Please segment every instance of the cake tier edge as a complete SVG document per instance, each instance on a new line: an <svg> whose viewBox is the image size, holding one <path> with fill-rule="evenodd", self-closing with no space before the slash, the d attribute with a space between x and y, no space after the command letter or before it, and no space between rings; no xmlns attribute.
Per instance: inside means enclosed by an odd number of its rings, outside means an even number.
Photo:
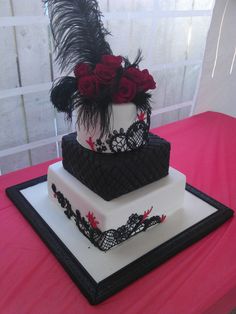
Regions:
<svg viewBox="0 0 236 314"><path fill-rule="evenodd" d="M139 189L108 202L103 199L84 185L64 169L60 161L50 166L48 170L48 189L49 197L60 206L62 207L68 218L73 218L78 226L87 227L87 232L85 235L89 238L94 228L102 232L113 231L108 233L110 238L114 236L122 237L122 227L124 232L130 232L131 236L138 232L133 232L134 226L139 231L144 231L149 227L162 222L172 213L181 208L183 203L186 179L184 175L175 169L171 168L168 176ZM127 234L123 234L123 238L127 237Z"/></svg>

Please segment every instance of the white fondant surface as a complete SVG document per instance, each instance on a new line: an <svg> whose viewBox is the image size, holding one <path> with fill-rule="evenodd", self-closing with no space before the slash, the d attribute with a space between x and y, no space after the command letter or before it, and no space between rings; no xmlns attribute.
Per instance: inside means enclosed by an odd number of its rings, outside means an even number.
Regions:
<svg viewBox="0 0 236 314"><path fill-rule="evenodd" d="M125 133L131 125L137 120L137 110L136 106L132 103L126 103L124 104L115 104L111 105L110 109L111 113L110 124L110 133L113 133L113 130L117 130L118 133L122 127ZM87 141L90 137L93 142L100 138L100 132L101 134L99 118L98 121L97 126L94 128L91 126L88 131L83 125L76 126L77 136L77 141L84 147L91 150L91 148ZM109 134L105 134L100 140L105 144ZM112 153L108 145L106 145L107 149L104 153ZM95 149L96 151L96 146Z"/></svg>
<svg viewBox="0 0 236 314"><path fill-rule="evenodd" d="M97 283L135 260L173 237L216 211L216 209L190 193L185 191L184 203L181 209L168 217L163 223L157 226L137 235L129 240L114 248L105 253L93 246L88 239L81 234L73 221L65 218L64 210L48 198L47 183L45 182L28 188L21 191L25 198L31 203L34 208L79 261L93 278Z"/></svg>
<svg viewBox="0 0 236 314"><path fill-rule="evenodd" d="M74 212L77 208L82 216L86 216L91 211L99 222L98 228L103 231L110 229L116 229L126 223L131 214L136 214L143 215L145 211L146 211L153 207L151 212L148 217L165 214L167 217L172 213L177 210L182 206L184 197L186 179L184 175L178 171L172 168L169 169L169 175L157 181L110 201L106 201L89 189L64 169L61 162L57 162L49 167L48 172L48 189L51 199L59 205L57 199L53 196L54 194L51 188L52 183L56 185L57 191L60 191L70 203Z"/></svg>

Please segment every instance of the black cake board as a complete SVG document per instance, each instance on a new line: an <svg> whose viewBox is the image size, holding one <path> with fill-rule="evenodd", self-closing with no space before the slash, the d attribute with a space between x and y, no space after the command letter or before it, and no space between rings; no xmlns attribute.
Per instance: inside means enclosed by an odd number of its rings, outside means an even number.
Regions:
<svg viewBox="0 0 236 314"><path fill-rule="evenodd" d="M233 215L233 211L227 207L187 184L185 194L185 200L182 208L168 217L163 223L137 235L105 253L93 246L86 237L82 235L74 222L66 217L62 208L48 198L46 176L44 176L7 188L6 193L46 244L91 304L98 304L167 260L182 250L199 240L222 224Z"/></svg>

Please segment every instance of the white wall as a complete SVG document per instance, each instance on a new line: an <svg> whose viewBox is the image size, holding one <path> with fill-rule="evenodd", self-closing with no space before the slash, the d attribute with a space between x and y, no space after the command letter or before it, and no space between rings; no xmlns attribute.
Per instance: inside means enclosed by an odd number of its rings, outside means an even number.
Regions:
<svg viewBox="0 0 236 314"><path fill-rule="evenodd" d="M198 113L210 110L224 113L236 117L236 35L236 0L216 0L212 18L212 22L209 31L206 46L201 79L195 107L194 113Z"/></svg>

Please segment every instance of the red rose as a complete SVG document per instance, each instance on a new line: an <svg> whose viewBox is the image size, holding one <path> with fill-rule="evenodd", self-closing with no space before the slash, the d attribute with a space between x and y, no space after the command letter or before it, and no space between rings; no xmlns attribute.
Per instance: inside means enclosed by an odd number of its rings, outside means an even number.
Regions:
<svg viewBox="0 0 236 314"><path fill-rule="evenodd" d="M90 76L85 76L80 79L79 80L78 85L78 89L81 95L84 96L90 97L95 96L98 94L99 85L97 80L95 76L93 75L88 75Z"/></svg>
<svg viewBox="0 0 236 314"><path fill-rule="evenodd" d="M122 61L122 57L120 56L107 55L103 55L101 61L102 63L115 69L118 69L121 65Z"/></svg>
<svg viewBox="0 0 236 314"><path fill-rule="evenodd" d="M141 71L137 68L133 67L130 67L125 70L124 75L125 76L136 83L137 84L139 84L142 79L143 75Z"/></svg>
<svg viewBox="0 0 236 314"><path fill-rule="evenodd" d="M74 73L75 77L82 77L87 75L91 72L91 68L89 64L85 63L79 63L81 64L77 64L74 69Z"/></svg>
<svg viewBox="0 0 236 314"><path fill-rule="evenodd" d="M132 101L136 93L136 84L132 81L125 77L122 77L119 83L119 87L118 91L113 97L113 102L116 103L126 103Z"/></svg>
<svg viewBox="0 0 236 314"><path fill-rule="evenodd" d="M113 68L103 64L97 64L94 71L99 82L105 85L106 85L110 84L116 75L116 70Z"/></svg>
<svg viewBox="0 0 236 314"><path fill-rule="evenodd" d="M150 89L154 89L156 88L156 84L153 78L149 73L147 69L146 69L142 71L141 70L142 75L141 80L138 85L138 90L141 91L145 92Z"/></svg>

